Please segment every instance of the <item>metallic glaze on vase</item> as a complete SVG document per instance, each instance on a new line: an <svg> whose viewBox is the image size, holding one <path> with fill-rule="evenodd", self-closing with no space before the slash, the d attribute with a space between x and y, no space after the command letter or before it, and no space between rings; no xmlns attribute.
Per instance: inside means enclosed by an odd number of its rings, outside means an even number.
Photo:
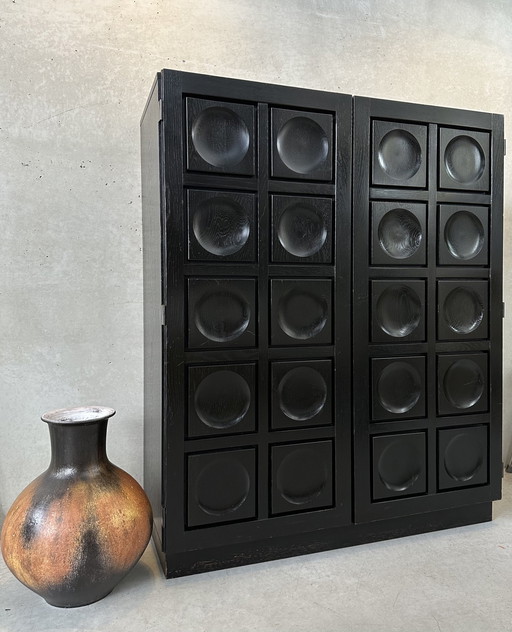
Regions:
<svg viewBox="0 0 512 632"><path fill-rule="evenodd" d="M136 563L144 551L151 536L152 514L148 499L139 484L128 474L108 461L105 445L108 419L116 412L111 408L85 407L56 411L46 414L41 418L48 423L52 449L52 458L49 468L22 491L7 514L1 534L1 550L7 566L22 583L40 595L50 604L62 607L74 607L88 604L105 597Z"/></svg>

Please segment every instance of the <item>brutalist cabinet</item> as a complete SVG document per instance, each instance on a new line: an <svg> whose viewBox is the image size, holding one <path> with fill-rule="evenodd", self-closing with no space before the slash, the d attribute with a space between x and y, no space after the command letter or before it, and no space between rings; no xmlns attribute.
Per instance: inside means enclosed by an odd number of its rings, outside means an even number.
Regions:
<svg viewBox="0 0 512 632"><path fill-rule="evenodd" d="M498 115L378 100L164 70L158 75L142 119L142 185L144 245L145 405L145 485L155 512L155 541L165 573L171 577L488 520L501 488L501 386L503 118Z"/></svg>

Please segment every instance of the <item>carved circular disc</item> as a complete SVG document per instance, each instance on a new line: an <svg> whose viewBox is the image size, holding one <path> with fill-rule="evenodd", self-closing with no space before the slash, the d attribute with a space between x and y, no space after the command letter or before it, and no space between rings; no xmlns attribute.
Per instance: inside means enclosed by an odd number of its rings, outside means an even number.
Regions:
<svg viewBox="0 0 512 632"><path fill-rule="evenodd" d="M473 332L479 326L483 319L484 313L484 309L479 297L476 293L468 289L458 287L451 291L446 298L444 306L444 317L450 328L456 333L465 334Z"/></svg>
<svg viewBox="0 0 512 632"><path fill-rule="evenodd" d="M251 401L251 394L249 386L243 377L233 371L227 370L219 370L206 376L197 387L194 398L194 403L197 414L204 424L215 429L224 429L232 427L241 421L248 411Z"/></svg>
<svg viewBox="0 0 512 632"><path fill-rule="evenodd" d="M251 484L249 474L244 466L236 459L223 455L205 466L198 476L196 483L196 499L199 506L205 513L214 516L220 516L232 513L238 509L246 499L249 493Z"/></svg>
<svg viewBox="0 0 512 632"><path fill-rule="evenodd" d="M444 158L446 169L450 176L456 181L462 184L470 184L477 181L481 176L485 167L485 159L483 151L480 145L475 139L465 135L454 137L447 145Z"/></svg>
<svg viewBox="0 0 512 632"><path fill-rule="evenodd" d="M398 439L388 444L382 452L378 461L377 467L380 478L385 487L391 491L398 492L403 492L414 485L421 473L421 457L415 448L404 442Z"/></svg>
<svg viewBox="0 0 512 632"><path fill-rule="evenodd" d="M300 202L288 206L281 215L277 229L278 238L282 246L291 254L298 257L307 257L311 256L320 250L326 241L327 235L327 229L325 225L323 217L318 214L312 207L305 202Z"/></svg>
<svg viewBox="0 0 512 632"><path fill-rule="evenodd" d="M445 373L443 386L446 396L452 405L459 409L468 409L475 405L480 399L484 391L484 377L480 368L474 361L467 359L462 359L453 363Z"/></svg>
<svg viewBox="0 0 512 632"><path fill-rule="evenodd" d="M278 323L282 330L289 336L294 339L305 340L313 337L319 334L325 326L327 321L328 310L327 301L322 297L309 292L305 292L298 289L292 289L281 297L278 304Z"/></svg>
<svg viewBox="0 0 512 632"><path fill-rule="evenodd" d="M282 126L277 135L277 151L283 163L291 170L301 174L307 174L315 170L324 162L328 155L329 143L327 136L321 126L310 118L298 116L290 119Z"/></svg>
<svg viewBox="0 0 512 632"><path fill-rule="evenodd" d="M379 223L378 232L379 242L384 251L390 256L397 259L404 259L410 257L419 249L422 239L422 233L421 226L417 218L411 212L404 209L394 209L385 214Z"/></svg>
<svg viewBox="0 0 512 632"><path fill-rule="evenodd" d="M445 241L452 256L458 259L465 260L470 260L479 254L484 244L484 229L479 218L472 213L467 211L460 211L453 214L447 222L445 228Z"/></svg>
<svg viewBox="0 0 512 632"><path fill-rule="evenodd" d="M382 292L377 302L376 311L377 321L382 330L389 335L395 337L404 337L410 334L418 327L421 317L421 302L415 291L409 287L404 285L392 285Z"/></svg>
<svg viewBox="0 0 512 632"><path fill-rule="evenodd" d="M323 377L319 372L310 367L297 367L287 372L283 377L278 385L279 405L283 413L292 420L303 421L311 419L321 411L325 404L327 396L327 386Z"/></svg>
<svg viewBox="0 0 512 632"><path fill-rule="evenodd" d="M218 256L227 256L238 252L248 240L250 232L250 219L247 212L234 200L228 197L213 197L201 202L193 216L192 228L195 236L200 245L207 251Z"/></svg>
<svg viewBox="0 0 512 632"><path fill-rule="evenodd" d="M420 168L422 159L420 146L417 140L412 134L405 130L400 129L396 129L385 134L380 143L378 151L378 157L379 163L384 172L391 178L398 181L402 181L410 179L417 173Z"/></svg>
<svg viewBox="0 0 512 632"><path fill-rule="evenodd" d="M194 317L194 321L199 331L207 338L215 342L228 342L234 340L244 333L250 322L251 313L249 305L238 295L228 291L219 290L208 293L197 302Z"/></svg>
<svg viewBox="0 0 512 632"><path fill-rule="evenodd" d="M250 141L250 134L244 121L233 111L224 107L209 107L201 112L193 122L191 130L192 141L196 150L203 160L213 166L221 168L233 167L240 163L248 152Z"/></svg>
<svg viewBox="0 0 512 632"><path fill-rule="evenodd" d="M417 403L420 397L422 388L421 382L421 378L416 368L407 362L399 361L395 361L386 366L382 371L379 377L377 385L377 389L379 400L383 408L392 413L397 414L402 414L407 412L413 408Z"/></svg>
<svg viewBox="0 0 512 632"><path fill-rule="evenodd" d="M321 494L327 483L328 474L326 468L319 455L314 451L307 448L298 448L284 457L277 471L277 488L285 500L294 505L304 505L312 501Z"/></svg>
<svg viewBox="0 0 512 632"><path fill-rule="evenodd" d="M466 433L462 432L453 437L449 442L445 450L444 459L444 463L446 471L454 480L462 482L469 481L475 476L482 466L483 460L482 446L473 438Z"/></svg>

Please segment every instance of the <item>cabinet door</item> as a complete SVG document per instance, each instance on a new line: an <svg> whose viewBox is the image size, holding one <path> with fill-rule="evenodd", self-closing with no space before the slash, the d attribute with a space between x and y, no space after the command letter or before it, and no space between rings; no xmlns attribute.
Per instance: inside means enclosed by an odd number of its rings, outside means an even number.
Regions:
<svg viewBox="0 0 512 632"><path fill-rule="evenodd" d="M354 98L354 348L354 502L356 523L489 501L500 497L501 477L502 212L503 118L496 115L360 98Z"/></svg>
<svg viewBox="0 0 512 632"><path fill-rule="evenodd" d="M351 474L351 152L352 100L350 96L165 71L160 75L164 155L162 170L166 200L166 280L168 345L165 351L166 417L164 423L164 498L168 575L179 575L209 568L198 552L214 550L219 567L233 543L247 543L247 560L257 543L348 524L352 521ZM305 552L290 545L285 554Z"/></svg>

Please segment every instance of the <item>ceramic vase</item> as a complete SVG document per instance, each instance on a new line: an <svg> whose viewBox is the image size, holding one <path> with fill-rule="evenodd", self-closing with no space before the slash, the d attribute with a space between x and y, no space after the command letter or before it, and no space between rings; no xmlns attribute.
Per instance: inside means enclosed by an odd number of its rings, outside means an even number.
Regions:
<svg viewBox="0 0 512 632"><path fill-rule="evenodd" d="M105 597L136 563L144 551L151 536L152 522L151 506L142 488L130 475L110 462L106 454L107 420L116 413L112 408L90 406L52 411L41 416L49 428L51 443L51 462L47 470L26 487L14 502L5 519L1 536L1 550L7 566L22 583L40 595L52 606L73 607L89 604Z"/></svg>

